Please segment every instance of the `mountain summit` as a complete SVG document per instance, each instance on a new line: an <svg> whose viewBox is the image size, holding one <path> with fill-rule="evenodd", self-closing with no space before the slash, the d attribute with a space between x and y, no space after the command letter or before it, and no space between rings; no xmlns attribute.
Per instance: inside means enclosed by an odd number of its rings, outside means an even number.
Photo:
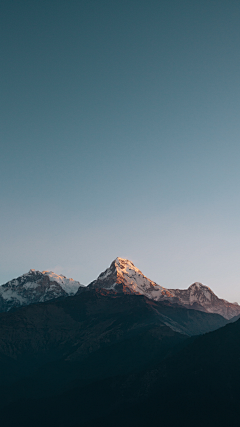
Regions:
<svg viewBox="0 0 240 427"><path fill-rule="evenodd" d="M0 287L0 312L6 312L13 308L15 308L33 303L41 302L60 297L65 297L75 294L81 285L79 282L72 279L68 279L62 275L58 275L50 271L44 271L42 272L32 269L28 273L24 274L16 279L10 281Z"/></svg>
<svg viewBox="0 0 240 427"><path fill-rule="evenodd" d="M240 315L240 306L235 303L230 303L223 299L218 298L210 288L198 282L194 283L187 290L175 289L168 289L161 286L149 279L129 260L117 257L104 272L100 274L96 280L90 283L89 289L96 288L102 288L119 292L141 294L156 301L167 301L172 304L177 304L189 308L211 313L216 313L221 315L227 319ZM78 292L82 292L80 288Z"/></svg>
<svg viewBox="0 0 240 427"><path fill-rule="evenodd" d="M147 297L154 300L161 300L167 298L171 300L175 296L166 289L149 279L129 260L118 257L111 264L104 272L100 274L96 280L90 283L89 288L103 288L109 290L113 290L117 292L132 293L145 295Z"/></svg>
<svg viewBox="0 0 240 427"><path fill-rule="evenodd" d="M62 275L58 275L50 271L41 271L31 270L16 279L8 282L0 287L0 312L10 311L10 309L34 303L47 301L53 299L81 293L88 290L97 289L103 289L119 293L143 295L149 299L156 301L163 301L173 305L179 305L189 309L194 309L210 313L216 313L228 319L235 317L240 315L240 306L236 303L230 303L223 299L218 298L210 288L198 282L194 283L187 289L168 289L161 286L148 278L130 261L126 259L118 257L111 263L110 267L100 274L97 279L90 283L87 287L80 284L80 282L69 279Z"/></svg>
<svg viewBox="0 0 240 427"><path fill-rule="evenodd" d="M240 306L236 303L231 303L223 299L218 298L210 288L198 282L190 285L188 289L184 290L174 289L170 289L171 293L180 300L181 304L191 308L211 313L217 313L221 315L227 319L230 319L240 314Z"/></svg>

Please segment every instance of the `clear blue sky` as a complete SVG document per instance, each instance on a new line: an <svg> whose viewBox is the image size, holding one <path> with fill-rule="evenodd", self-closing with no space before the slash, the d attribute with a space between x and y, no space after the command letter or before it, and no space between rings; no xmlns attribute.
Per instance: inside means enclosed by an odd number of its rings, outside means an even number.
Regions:
<svg viewBox="0 0 240 427"><path fill-rule="evenodd" d="M88 284L118 256L131 259L143 273L163 286L185 288L197 280L209 286L221 297L240 303L240 202L239 195L240 173L240 4L238 0L162 0L2 0L0 8L1 87L0 160L1 207L0 212L0 284L33 268L41 270L49 269Z"/></svg>

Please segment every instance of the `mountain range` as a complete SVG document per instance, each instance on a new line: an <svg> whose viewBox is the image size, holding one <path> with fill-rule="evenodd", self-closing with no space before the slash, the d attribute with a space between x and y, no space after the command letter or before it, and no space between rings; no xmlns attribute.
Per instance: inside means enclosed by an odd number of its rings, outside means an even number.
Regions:
<svg viewBox="0 0 240 427"><path fill-rule="evenodd" d="M146 277L128 260L117 258L98 278L87 286L52 272L31 270L26 274L1 286L0 341L0 376L1 380L0 399L1 423L4 427L33 427L52 427L139 426L189 427L238 425L239 416L240 344L240 306L220 299L207 287L198 283L191 285L187 290L167 289L158 285Z"/></svg>
<svg viewBox="0 0 240 427"><path fill-rule="evenodd" d="M218 298L211 289L204 285L197 282L193 284L186 290L176 289L168 289L161 286L146 277L131 261L118 257L111 264L108 268L86 287L79 282L72 279L68 279L62 275L58 275L50 271L46 271L40 272L33 269L19 277L8 282L0 287L0 312L5 312L18 307L34 303L47 301L53 299L81 293L87 290L101 288L114 291L119 292L143 295L152 300L157 301L163 301L188 308L206 312L219 314L228 320L236 316L240 315L240 306L236 303L231 303L223 299Z"/></svg>
<svg viewBox="0 0 240 427"><path fill-rule="evenodd" d="M131 261L119 257L114 260L109 268L99 275L97 279L89 284L88 288L101 288L113 290L117 292L132 293L145 295L146 297L155 301L167 301L172 304L177 304L181 306L211 313L217 313L228 319L230 319L240 314L240 306L236 303L230 303L223 299L218 298L209 287L197 282L191 285L187 290L175 289L167 289L157 284L149 279L137 268L134 265ZM83 291L80 288L78 292Z"/></svg>

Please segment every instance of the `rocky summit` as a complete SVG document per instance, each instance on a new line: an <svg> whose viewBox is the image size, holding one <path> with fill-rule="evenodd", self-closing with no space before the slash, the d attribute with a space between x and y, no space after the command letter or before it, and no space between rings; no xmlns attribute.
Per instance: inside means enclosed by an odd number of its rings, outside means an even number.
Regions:
<svg viewBox="0 0 240 427"><path fill-rule="evenodd" d="M178 298L181 304L187 307L211 313L216 313L221 315L227 319L230 319L240 314L240 306L236 303L231 303L223 299L218 298L210 288L200 283L196 282L190 286L185 290L174 289L170 289L170 291L174 296Z"/></svg>
<svg viewBox="0 0 240 427"><path fill-rule="evenodd" d="M240 374L239 365L240 341L239 306L220 299L206 286L196 282L187 289L166 289L149 279L127 259L117 258L98 278L87 286L83 286L78 282L52 272L32 270L0 287L0 358L0 373L1 383L0 398L1 426L6 427L22 426L27 427L92 427L103 425L107 427L141 427L150 426L181 427L224 426L239 427L239 388Z"/></svg>
<svg viewBox="0 0 240 427"><path fill-rule="evenodd" d="M158 300L165 293L166 289L147 278L138 268L136 268L132 262L126 259L120 258L118 256L104 272L99 275L97 279L89 284L89 289L98 288L102 288L119 292L129 293L142 294L151 299ZM168 297L171 297L170 293Z"/></svg>
<svg viewBox="0 0 240 427"><path fill-rule="evenodd" d="M65 297L75 294L81 285L80 282L69 279L62 275L58 275L50 271L44 271L42 272L31 269L29 272L0 286L0 312L5 312L17 307L28 305L33 303L42 302L61 297Z"/></svg>
<svg viewBox="0 0 240 427"><path fill-rule="evenodd" d="M1 286L0 287L0 312L4 312L14 308L39 302L42 302L61 297L66 297L86 291L96 289L104 289L115 292L128 294L143 295L149 299L156 301L163 301L175 306L178 305L190 309L219 314L229 320L236 317L240 316L240 306L236 303L231 303L223 299L218 298L210 288L198 282L194 283L187 289L168 289L156 283L148 278L130 261L126 259L118 257L111 263L110 267L100 274L97 279L90 283L87 287L72 279L68 279L62 275L58 275L50 271L42 271L30 270L29 272Z"/></svg>
<svg viewBox="0 0 240 427"><path fill-rule="evenodd" d="M172 304L177 304L189 308L211 313L216 313L221 315L227 319L240 315L240 306L236 303L231 303L223 299L218 298L210 288L202 284L197 282L193 284L186 290L176 289L168 289L161 286L146 277L131 261L118 257L111 263L110 267L100 274L96 280L90 283L89 289L98 288L102 288L119 292L141 294L156 301L167 301ZM83 290L79 289L79 293Z"/></svg>

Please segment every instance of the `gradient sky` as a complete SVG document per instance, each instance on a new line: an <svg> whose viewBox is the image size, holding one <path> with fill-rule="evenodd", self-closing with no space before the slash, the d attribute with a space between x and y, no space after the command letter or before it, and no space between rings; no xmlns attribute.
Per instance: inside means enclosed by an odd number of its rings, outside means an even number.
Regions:
<svg viewBox="0 0 240 427"><path fill-rule="evenodd" d="M240 303L240 201L239 196L240 166L240 3L236 0L162 0L2 0L0 4L1 99L0 204L0 284L26 272L31 268L54 271L88 284L118 256L132 260L147 276L161 285L171 288L185 288L197 280L211 287L218 296Z"/></svg>

